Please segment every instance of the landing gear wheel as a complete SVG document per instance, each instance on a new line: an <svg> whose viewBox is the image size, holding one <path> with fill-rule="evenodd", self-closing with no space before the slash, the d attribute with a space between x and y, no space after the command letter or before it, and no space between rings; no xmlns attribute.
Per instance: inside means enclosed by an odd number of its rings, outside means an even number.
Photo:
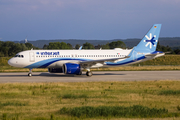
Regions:
<svg viewBox="0 0 180 120"><path fill-rule="evenodd" d="M28 73L28 76L31 77L32 75L32 73Z"/></svg>
<svg viewBox="0 0 180 120"><path fill-rule="evenodd" d="M30 68L29 71L28 76L31 77L32 75L32 69L34 68Z"/></svg>
<svg viewBox="0 0 180 120"><path fill-rule="evenodd" d="M91 71L87 71L86 74L87 76L91 77L92 76L92 72Z"/></svg>

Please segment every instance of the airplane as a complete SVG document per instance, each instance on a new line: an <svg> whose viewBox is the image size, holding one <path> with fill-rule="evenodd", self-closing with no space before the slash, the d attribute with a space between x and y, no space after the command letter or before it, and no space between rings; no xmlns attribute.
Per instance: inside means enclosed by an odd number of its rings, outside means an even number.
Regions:
<svg viewBox="0 0 180 120"><path fill-rule="evenodd" d="M129 65L149 60L159 57L164 55L165 53L156 50L157 45L161 27L161 24L154 24L147 34L144 37L139 43L139 44L131 49L123 49L119 48L109 49L89 50L85 50L81 48L78 50L31 50L23 51L18 53L12 58L8 61L8 64L15 67L28 68L29 68L29 71L28 76L31 77L32 75L32 69L35 68L48 68L49 73L63 73L68 74L81 75L82 74L82 70L86 70L86 75L88 76L92 76L91 68L110 67L116 67L125 65Z"/></svg>

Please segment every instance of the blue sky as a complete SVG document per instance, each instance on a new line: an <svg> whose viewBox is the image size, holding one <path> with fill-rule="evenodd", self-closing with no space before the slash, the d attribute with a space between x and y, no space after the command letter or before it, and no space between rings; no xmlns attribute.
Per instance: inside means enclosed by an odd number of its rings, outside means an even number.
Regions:
<svg viewBox="0 0 180 120"><path fill-rule="evenodd" d="M28 40L51 39L83 39L90 40L88 39L108 40L115 39L138 38L142 38L151 27L154 23L162 23L162 28L160 37L180 37L180 0L0 0L0 39L4 41L11 40L24 40L28 34Z"/></svg>

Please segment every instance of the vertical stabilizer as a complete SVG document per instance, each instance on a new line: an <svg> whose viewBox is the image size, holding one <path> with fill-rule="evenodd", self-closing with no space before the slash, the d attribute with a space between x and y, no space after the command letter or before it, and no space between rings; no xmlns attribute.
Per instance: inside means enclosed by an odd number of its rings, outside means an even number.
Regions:
<svg viewBox="0 0 180 120"><path fill-rule="evenodd" d="M136 50L141 51L141 50L143 51L147 51L145 50L149 51L153 51L151 52L156 51L156 49L159 37L161 26L161 24L154 24L150 30L149 31L140 42L136 47Z"/></svg>

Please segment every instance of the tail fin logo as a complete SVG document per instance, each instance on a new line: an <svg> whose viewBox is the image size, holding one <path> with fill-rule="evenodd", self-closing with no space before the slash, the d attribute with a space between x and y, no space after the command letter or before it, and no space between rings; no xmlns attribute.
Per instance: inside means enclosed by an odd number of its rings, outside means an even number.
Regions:
<svg viewBox="0 0 180 120"><path fill-rule="evenodd" d="M157 42L157 40L155 40L156 36L155 34L152 38L152 33L150 33L149 38L147 35L145 36L147 40L145 40L143 41L148 43L145 45L146 47L149 46L151 50L153 44L154 48L156 46L155 42Z"/></svg>

